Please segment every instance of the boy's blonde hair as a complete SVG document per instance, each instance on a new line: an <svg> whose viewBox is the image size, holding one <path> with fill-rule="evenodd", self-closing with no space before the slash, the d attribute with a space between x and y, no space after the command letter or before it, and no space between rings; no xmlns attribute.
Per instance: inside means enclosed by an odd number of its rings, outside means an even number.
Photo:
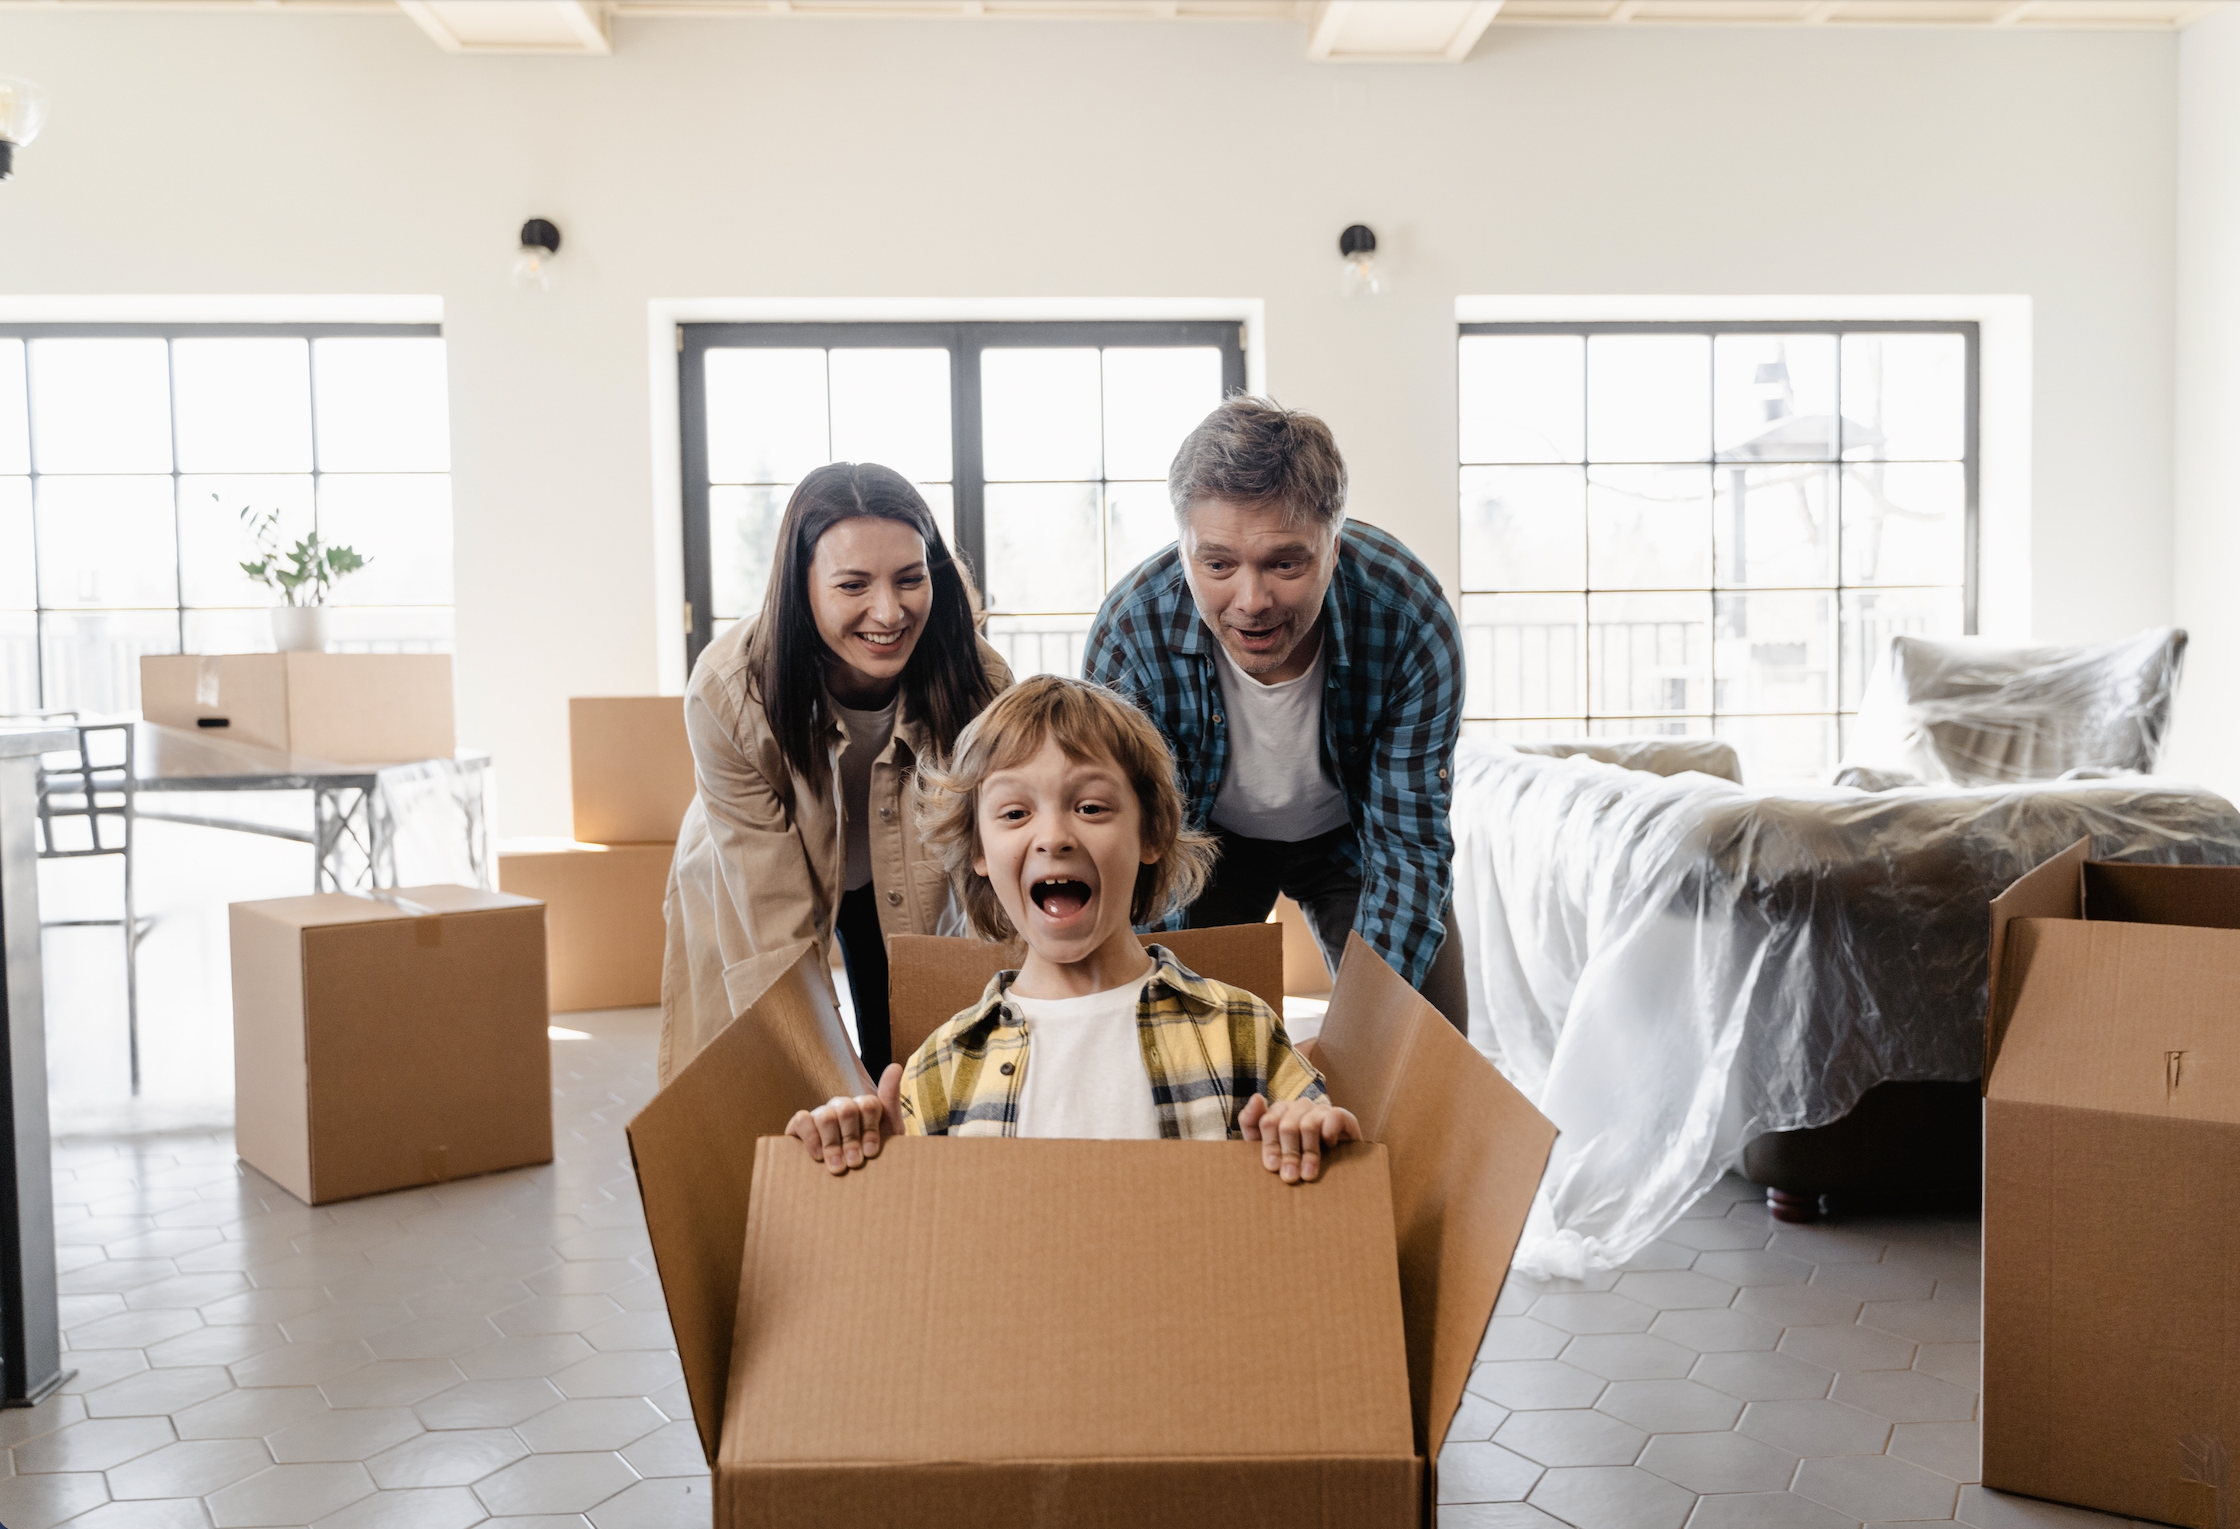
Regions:
<svg viewBox="0 0 2240 1529"><path fill-rule="evenodd" d="M1004 941L1017 933L988 879L971 869L978 851L977 812L979 789L990 774L1023 763L1051 740L1074 761L1112 761L1132 784L1141 809L1143 843L1159 850L1158 859L1139 870L1130 906L1130 923L1144 926L1195 900L1209 880L1217 850L1215 838L1187 827L1173 759L1163 738L1141 711L1104 686L1053 675L1039 675L1000 694L960 733L948 768L923 767L919 775L917 814L920 833L962 894L969 924L984 938Z"/></svg>

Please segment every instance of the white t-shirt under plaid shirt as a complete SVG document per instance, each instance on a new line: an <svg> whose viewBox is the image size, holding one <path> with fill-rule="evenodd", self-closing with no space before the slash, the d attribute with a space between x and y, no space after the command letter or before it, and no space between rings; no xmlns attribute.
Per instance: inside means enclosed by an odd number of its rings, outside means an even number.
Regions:
<svg viewBox="0 0 2240 1529"><path fill-rule="evenodd" d="M1017 1134L1021 1137L1108 1139L1158 1139L1162 1133L1142 1057L1136 1009L1146 978L1089 995L1059 999L1029 997L1013 992L1010 997L1026 1026L1025 1077L1020 1096Z"/></svg>

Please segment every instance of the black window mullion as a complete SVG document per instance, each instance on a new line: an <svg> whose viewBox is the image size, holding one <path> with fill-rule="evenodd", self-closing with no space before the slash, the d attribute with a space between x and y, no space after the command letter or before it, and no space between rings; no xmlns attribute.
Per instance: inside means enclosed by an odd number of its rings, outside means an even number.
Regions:
<svg viewBox="0 0 2240 1529"><path fill-rule="evenodd" d="M986 547L984 450L981 372L981 344L967 333L966 326L954 326L951 342L952 492L957 555L964 561L976 587L986 596Z"/></svg>
<svg viewBox="0 0 2240 1529"><path fill-rule="evenodd" d="M681 326L678 360L681 430L681 458L685 599L684 621L688 675L713 637L712 564L709 535L708 437L706 411L705 361L712 326Z"/></svg>

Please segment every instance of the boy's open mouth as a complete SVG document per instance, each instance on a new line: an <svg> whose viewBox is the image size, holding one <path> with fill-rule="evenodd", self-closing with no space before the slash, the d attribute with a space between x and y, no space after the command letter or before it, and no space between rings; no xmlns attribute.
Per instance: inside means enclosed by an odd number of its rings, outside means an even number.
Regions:
<svg viewBox="0 0 2240 1529"><path fill-rule="evenodd" d="M1062 921L1070 918L1084 908L1093 896L1092 889L1083 881L1067 878L1044 878L1034 883L1030 890L1031 897L1037 907L1053 920Z"/></svg>

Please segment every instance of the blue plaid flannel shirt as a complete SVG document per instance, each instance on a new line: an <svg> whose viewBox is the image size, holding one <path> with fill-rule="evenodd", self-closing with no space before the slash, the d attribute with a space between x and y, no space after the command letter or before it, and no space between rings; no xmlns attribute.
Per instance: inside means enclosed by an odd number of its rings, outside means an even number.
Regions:
<svg viewBox="0 0 2240 1529"><path fill-rule="evenodd" d="M1463 701L1463 656L1458 625L1433 573L1390 533L1350 519L1341 527L1337 569L1322 606L1328 666L1322 707L1323 761L1344 792L1354 835L1341 851L1363 883L1355 922L1358 932L1411 984L1421 984L1444 935L1443 914L1451 894L1450 778ZM1133 699L1152 719L1175 753L1189 817L1202 828L1210 819L1229 754L1216 666L1218 642L1198 614L1175 546L1148 560L1109 594L1086 638L1086 677Z"/></svg>

